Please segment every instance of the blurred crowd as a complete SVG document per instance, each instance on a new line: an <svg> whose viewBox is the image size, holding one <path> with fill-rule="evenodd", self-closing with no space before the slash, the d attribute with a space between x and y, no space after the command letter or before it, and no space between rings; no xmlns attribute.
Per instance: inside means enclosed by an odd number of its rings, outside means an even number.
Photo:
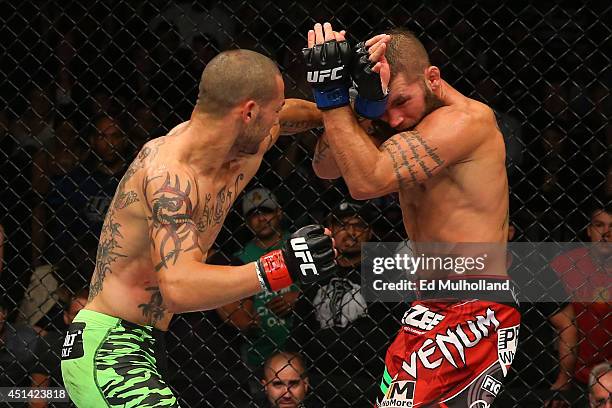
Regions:
<svg viewBox="0 0 612 408"><path fill-rule="evenodd" d="M15 44L3 47L0 123L0 318L0 385L52 386L61 384L58 352L64 330L86 300L103 218L121 177L142 145L188 118L197 95L197 84L205 64L220 51L236 47L255 49L276 59L286 80L286 96L311 99L300 58L305 36L313 21L329 21L346 28L351 38L363 40L373 33L395 25L411 27L422 40L445 79L461 91L494 107L506 143L511 199L511 241L610 242L612 232L612 169L609 146L612 139L609 57L599 49L610 30L599 15L607 6L594 3L592 9L543 3L501 7L485 2L477 11L434 0L426 6L399 6L394 2L351 2L351 7L319 7L310 1L277 6L264 1L191 2L131 1L95 2L87 8L77 3L58 7L52 1L37 8L15 4L11 19L3 20L5 37ZM395 334L406 305L366 303L360 291L361 242L407 240L396 197L392 195L365 203L352 201L342 180L321 180L314 175L311 163L318 130L281 139L267 155L252 184L227 218L208 263L237 265L250 262L279 245L287 231L315 221L331 229L338 245L340 274L305 291L295 285L279 293L258 295L205 313L190 313L175 317L166 338L171 367L169 381L186 406L201 406L201 399L213 406L245 406L255 400L261 406L370 406L383 370L383 352ZM571 261L576 254L566 254L550 262L545 279L562 282L567 302L522 303L523 325L513 373L500 404L507 406L566 406L572 397L601 404L612 357L612 312L609 301L610 267L595 253L577 254L590 260L576 268ZM43 401L31 401L31 406L47 406Z"/></svg>

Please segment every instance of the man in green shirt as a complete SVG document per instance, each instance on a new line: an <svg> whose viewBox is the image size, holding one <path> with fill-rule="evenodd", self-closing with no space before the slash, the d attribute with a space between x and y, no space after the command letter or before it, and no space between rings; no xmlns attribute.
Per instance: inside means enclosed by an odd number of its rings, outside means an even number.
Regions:
<svg viewBox="0 0 612 408"><path fill-rule="evenodd" d="M277 292L269 293L259 293L250 298L223 306L219 312L224 319L228 319L244 333L248 340L242 347L242 356L248 366L254 369L261 367L266 359L275 352L284 347L293 325L291 314L299 293L297 285L292 285ZM281 223L283 212L276 198L267 188L255 188L245 194L242 205L243 214L249 227L253 232L255 237L245 245L243 249L233 255L245 264L258 259L264 254L272 250L279 249L289 233L282 230Z"/></svg>

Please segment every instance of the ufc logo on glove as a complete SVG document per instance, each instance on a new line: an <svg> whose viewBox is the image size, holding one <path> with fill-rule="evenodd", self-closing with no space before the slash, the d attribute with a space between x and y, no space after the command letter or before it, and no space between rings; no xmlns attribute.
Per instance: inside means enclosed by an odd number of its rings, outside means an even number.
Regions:
<svg viewBox="0 0 612 408"><path fill-rule="evenodd" d="M317 71L311 71L307 72L307 81L311 83L320 83L325 82L326 79L329 78L332 80L337 80L342 78L342 74L340 73L345 67L341 66L332 69L328 69Z"/></svg>
<svg viewBox="0 0 612 408"><path fill-rule="evenodd" d="M312 256L304 237L298 237L290 240L291 247L294 251L295 257L301 259L303 263L300 264L300 270L304 276L308 276L308 270L313 274L318 275L318 272L315 265L314 265Z"/></svg>

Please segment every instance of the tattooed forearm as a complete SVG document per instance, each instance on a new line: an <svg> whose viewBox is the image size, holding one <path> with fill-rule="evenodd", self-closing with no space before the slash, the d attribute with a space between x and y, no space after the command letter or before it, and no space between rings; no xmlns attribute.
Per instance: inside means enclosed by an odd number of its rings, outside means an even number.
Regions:
<svg viewBox="0 0 612 408"><path fill-rule="evenodd" d="M163 319L165 315L166 309L163 305L163 298L160 291L158 286L154 286L152 287L148 287L144 290L151 292L151 297L149 302L145 304L141 304L137 306L142 310L143 317L144 316L147 323L152 326L155 326L157 322Z"/></svg>
<svg viewBox="0 0 612 408"><path fill-rule="evenodd" d="M317 120L291 121L280 120L280 134L286 135L303 132L315 128L322 127L322 122Z"/></svg>

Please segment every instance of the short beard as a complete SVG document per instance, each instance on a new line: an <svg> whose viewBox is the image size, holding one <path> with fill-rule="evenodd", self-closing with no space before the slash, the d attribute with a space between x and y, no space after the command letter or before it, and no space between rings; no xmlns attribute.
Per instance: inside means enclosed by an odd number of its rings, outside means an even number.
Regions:
<svg viewBox="0 0 612 408"><path fill-rule="evenodd" d="M245 130L240 134L238 135L237 142L237 149L239 153L247 155L252 155L256 154L259 150L259 143L255 143L254 140L256 140L256 133L257 129L248 129L250 130Z"/></svg>

